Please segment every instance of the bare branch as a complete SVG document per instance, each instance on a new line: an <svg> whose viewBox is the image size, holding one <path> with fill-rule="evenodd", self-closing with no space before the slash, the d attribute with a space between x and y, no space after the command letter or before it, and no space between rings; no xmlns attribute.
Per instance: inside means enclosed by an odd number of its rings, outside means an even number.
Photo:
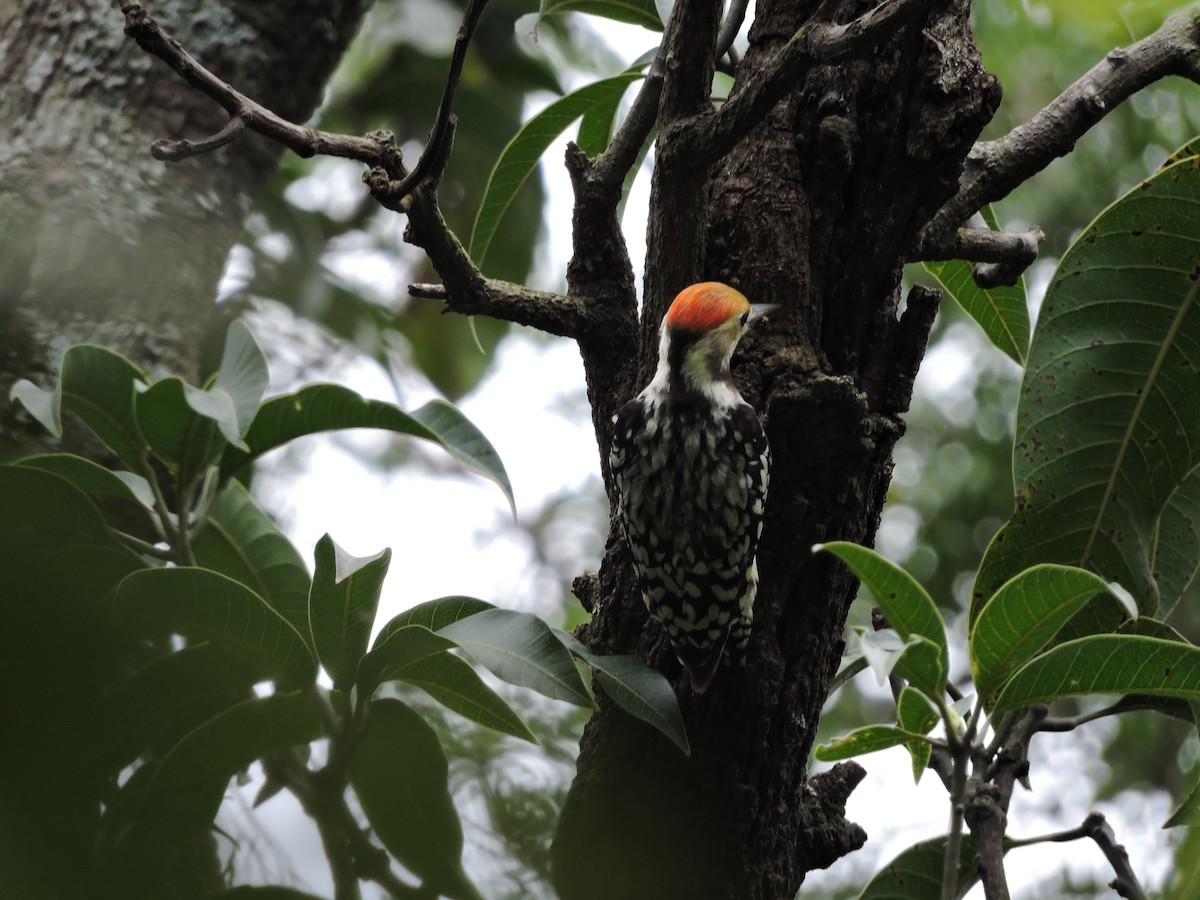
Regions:
<svg viewBox="0 0 1200 900"><path fill-rule="evenodd" d="M750 0L733 0L728 9L717 36L715 58L719 60L731 51L736 36L744 21Z"/></svg>
<svg viewBox="0 0 1200 900"><path fill-rule="evenodd" d="M239 115L234 115L220 131L207 138L195 141L184 139L173 141L164 139L156 141L151 145L151 153L154 158L162 161L175 162L191 156L213 151L231 142L243 133L246 121Z"/></svg>
<svg viewBox="0 0 1200 900"><path fill-rule="evenodd" d="M907 21L925 7L929 0L884 0L878 6L849 23L836 25L825 18L831 13L831 3L822 4L816 15L796 32L768 64L741 85L717 113L693 121L688 146L692 152L701 154L710 163L727 154L812 68L821 64L838 62L866 52L891 36Z"/></svg>
<svg viewBox="0 0 1200 900"><path fill-rule="evenodd" d="M613 201L614 208L619 199L619 190L627 173L637 161L641 149L654 127L657 120L664 79L664 68L660 52L652 61L642 86L621 125L614 136L608 148L592 162L592 175L610 189L618 191Z"/></svg>
<svg viewBox="0 0 1200 900"><path fill-rule="evenodd" d="M921 233L920 245L935 244L986 204L1002 198L1074 147L1077 141L1101 119L1135 93L1163 78L1174 74L1200 83L1200 11L1194 8L1171 17L1156 32L1126 48L1114 50L1030 120L997 140L977 144L968 158L958 193L942 207Z"/></svg>
<svg viewBox="0 0 1200 900"><path fill-rule="evenodd" d="M1132 900L1149 900L1132 869L1127 852L1123 846L1116 841L1115 834L1102 813L1092 811L1081 825L1073 829L1030 838L1009 840L1012 848L1047 842L1068 842L1085 838L1092 839L1106 856L1117 877L1109 885L1120 896Z"/></svg>
<svg viewBox="0 0 1200 900"><path fill-rule="evenodd" d="M588 320L586 305L579 301L559 294L539 291L509 282L493 279L485 279L482 289L462 295L453 294L443 285L417 283L409 286L409 294L414 297L439 300L443 302L447 311L467 315L484 315L536 328L547 333L574 338L586 332Z"/></svg>
<svg viewBox="0 0 1200 900"><path fill-rule="evenodd" d="M370 138L329 133L297 125L286 120L242 94L212 73L187 53L176 39L167 34L139 3L126 0L120 7L126 18L125 33L131 37L147 52L161 59L190 85L223 107L230 115L242 121L244 126L273 140L305 158L318 154L354 159L371 166L380 163L378 143ZM191 144L195 148L206 142L202 141Z"/></svg>

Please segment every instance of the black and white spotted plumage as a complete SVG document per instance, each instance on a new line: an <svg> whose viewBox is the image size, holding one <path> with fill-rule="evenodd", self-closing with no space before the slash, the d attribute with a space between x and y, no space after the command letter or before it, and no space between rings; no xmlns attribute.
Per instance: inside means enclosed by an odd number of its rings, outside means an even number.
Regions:
<svg viewBox="0 0 1200 900"><path fill-rule="evenodd" d="M648 387L618 412L609 462L618 493L618 516L632 554L635 573L649 613L662 624L697 693L707 689L727 647L741 651L749 639L758 579L756 558L769 479L770 454L762 423L753 408L740 397L729 374L728 360L748 317L736 309L732 328L715 340L711 332L672 328L664 320L659 372ZM737 293L748 314L750 305Z"/></svg>

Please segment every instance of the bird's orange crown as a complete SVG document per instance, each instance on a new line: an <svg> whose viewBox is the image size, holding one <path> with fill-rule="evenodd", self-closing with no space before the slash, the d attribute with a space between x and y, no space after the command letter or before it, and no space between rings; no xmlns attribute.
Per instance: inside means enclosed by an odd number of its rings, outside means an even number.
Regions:
<svg viewBox="0 0 1200 900"><path fill-rule="evenodd" d="M697 332L707 332L751 309L748 299L737 290L720 282L704 282L689 286L679 293L671 304L666 316L667 325L671 328Z"/></svg>

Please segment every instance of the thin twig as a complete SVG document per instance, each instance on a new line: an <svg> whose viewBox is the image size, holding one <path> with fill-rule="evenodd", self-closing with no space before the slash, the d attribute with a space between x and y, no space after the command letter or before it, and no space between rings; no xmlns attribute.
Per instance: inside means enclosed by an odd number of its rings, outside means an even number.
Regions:
<svg viewBox="0 0 1200 900"><path fill-rule="evenodd" d="M151 146L151 153L154 158L162 161L175 162L191 156L213 151L231 142L243 133L245 126L245 119L239 115L233 115L222 129L209 137L195 141L187 139L171 140L164 139L153 142Z"/></svg>
<svg viewBox="0 0 1200 900"><path fill-rule="evenodd" d="M1098 812L1091 812L1077 828L1024 839L1010 839L1009 846L1013 848L1048 842L1068 842L1085 838L1093 840L1101 850L1114 870L1116 877L1109 886L1121 896L1131 900L1148 900L1148 896L1133 871L1126 849L1116 841L1115 835L1105 816Z"/></svg>
<svg viewBox="0 0 1200 900"><path fill-rule="evenodd" d="M732 0L717 36L715 57L718 61L731 51L735 39L744 21L750 0Z"/></svg>
<svg viewBox="0 0 1200 900"><path fill-rule="evenodd" d="M1171 17L1154 33L1126 48L1114 50L1031 119L1000 139L977 144L970 154L956 195L948 200L923 230L918 244L936 244L989 202L1001 199L1059 157L1067 155L1086 132L1132 95L1165 76L1178 75L1200 83L1200 10L1193 8Z"/></svg>

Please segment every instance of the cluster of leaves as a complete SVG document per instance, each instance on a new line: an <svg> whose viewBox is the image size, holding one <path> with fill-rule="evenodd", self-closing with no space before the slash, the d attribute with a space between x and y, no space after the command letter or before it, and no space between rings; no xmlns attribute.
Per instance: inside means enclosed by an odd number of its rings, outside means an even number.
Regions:
<svg viewBox="0 0 1200 900"><path fill-rule="evenodd" d="M245 325L232 324L219 370L202 389L171 376L154 380L117 353L86 344L68 349L54 390L19 381L12 395L55 434L61 434L65 408L115 457L111 468L72 453L42 454L0 468L0 491L7 503L0 540L14 588L3 609L8 662L51 633L88 649L81 658L32 661L25 677L59 666L88 698L88 709L68 728L95 805L77 855L89 860L86 877L106 896L208 896L222 887L213 852L214 822L231 779L259 761L267 777L258 802L290 789L322 831L336 881L363 876L400 890L389 860L397 860L427 891L460 899L480 896L461 867L462 829L448 787L448 760L434 731L414 709L385 694L390 681L415 685L449 710L493 730L537 743L523 718L480 677L468 658L509 683L585 708L595 706L587 671L618 706L659 728L686 753L688 746L675 696L663 676L631 657L599 657L532 614L499 609L478 598L449 597L417 605L377 628L376 613L391 551L359 559L343 552L328 535L317 542L314 575L236 477L259 455L302 435L357 426L383 429L432 442L513 497L505 470L488 440L451 405L437 400L412 413L321 383L263 402L268 380L265 359ZM14 726L34 735L39 717L57 719L64 705L40 687L28 709L17 707ZM357 822L345 797L351 787L367 821ZM317 740L327 741L322 765L309 764ZM104 642L102 665L91 665L92 641ZM339 846L349 847L352 865L339 869Z"/></svg>
<svg viewBox="0 0 1200 900"><path fill-rule="evenodd" d="M1166 622L1200 567L1200 315L1199 309L1200 154L1194 141L1172 156L1163 168L1104 211L1062 258L1028 348L1020 338L1028 326L1021 296L979 290L946 265L934 272L1000 347L1025 365L1013 458L1015 508L1012 518L994 537L977 571L966 635L974 697L951 681L946 624L930 596L909 574L866 548L839 542L821 546L847 563L873 596L888 627L855 633L842 679L870 665L896 685L896 725L868 725L817 749L817 759L834 760L895 746L909 749L916 779L930 766L943 775L959 816L971 762L981 783L1028 709L1068 698L1116 694L1117 700L1063 727L1139 708L1200 724L1200 651ZM861 896L928 896L929 884L940 884L943 898L960 896L977 876L955 833L954 813L949 837L910 848L875 878ZM1166 825L1200 826L1199 788L1184 800Z"/></svg>

